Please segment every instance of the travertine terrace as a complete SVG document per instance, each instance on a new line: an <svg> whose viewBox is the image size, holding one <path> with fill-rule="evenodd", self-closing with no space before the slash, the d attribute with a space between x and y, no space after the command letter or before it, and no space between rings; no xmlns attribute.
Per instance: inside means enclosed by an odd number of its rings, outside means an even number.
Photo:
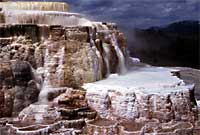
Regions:
<svg viewBox="0 0 200 135"><path fill-rule="evenodd" d="M152 67L128 67L134 64L127 54L126 41L123 33L118 30L116 24L103 22L94 22L77 13L69 13L69 7L66 3L58 2L0 2L0 118L0 135L59 135L64 134L117 135L151 135L155 134L160 135L198 135L200 132L198 109L194 96L194 84L187 85L177 77L179 71L171 69Z"/></svg>

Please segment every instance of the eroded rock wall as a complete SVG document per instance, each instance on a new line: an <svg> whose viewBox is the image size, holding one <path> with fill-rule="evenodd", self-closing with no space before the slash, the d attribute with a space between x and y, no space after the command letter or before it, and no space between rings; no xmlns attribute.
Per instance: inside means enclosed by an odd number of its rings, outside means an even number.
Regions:
<svg viewBox="0 0 200 135"><path fill-rule="evenodd" d="M117 56L116 51L109 38L104 34L103 36L99 36L101 32L94 27L70 27L56 26L40 25L26 24L22 25L18 24L14 25L2 25L0 27L0 60L2 64L0 70L4 73L0 75L2 88L1 96L1 100L5 102L5 94L11 89L12 96L10 105L12 109L10 111L14 110L15 114L21 111L25 107L38 100L38 95L43 86L55 88L68 86L71 87L79 87L84 83L93 82L106 77L110 73L114 73L119 71L119 67L115 65L119 63L119 59ZM113 26L112 28L110 25L106 26L106 24L100 24L107 28L110 28L110 33L116 34L116 39L125 57L126 53L124 48L125 42L124 38L120 37L120 32ZM104 57L106 53L110 55L105 59ZM6 77L12 80L13 81L6 81ZM8 106L6 104L2 102L2 106ZM8 84L6 83L11 83L12 85Z"/></svg>
<svg viewBox="0 0 200 135"><path fill-rule="evenodd" d="M190 94L189 96L190 91L185 88L179 92L175 92L168 95L144 94L138 93L133 90L132 91L127 93L118 91L119 90L110 90L106 91L102 89L103 90L98 90L96 87L96 91L90 92L92 91L88 91L87 95L88 103L93 109L97 110L100 116L100 117L115 120L120 118L121 119L125 118L126 119L134 119L142 117L142 118L149 119L155 118L162 122L167 122L171 120L186 121L195 121L196 118L197 120L196 112L191 111L194 105L190 99ZM167 90L162 88L159 90Z"/></svg>

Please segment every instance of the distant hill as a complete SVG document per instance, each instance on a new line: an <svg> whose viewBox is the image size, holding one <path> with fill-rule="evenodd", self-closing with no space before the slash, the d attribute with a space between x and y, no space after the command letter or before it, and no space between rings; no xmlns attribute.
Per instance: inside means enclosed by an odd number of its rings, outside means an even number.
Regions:
<svg viewBox="0 0 200 135"><path fill-rule="evenodd" d="M164 66L180 66L196 68L200 69L200 41L199 43L200 35L200 25L199 21L182 21L180 22L176 22L163 27L153 27L146 29L134 29L131 33L132 38L133 36L130 46L129 44L130 55L135 57L139 57L142 61L148 63L148 64Z"/></svg>

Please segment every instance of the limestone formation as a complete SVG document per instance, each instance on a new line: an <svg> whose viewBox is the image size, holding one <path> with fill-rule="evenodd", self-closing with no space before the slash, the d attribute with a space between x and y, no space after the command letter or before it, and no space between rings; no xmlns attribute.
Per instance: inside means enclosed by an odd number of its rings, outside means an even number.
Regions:
<svg viewBox="0 0 200 135"><path fill-rule="evenodd" d="M140 118L141 117L149 119L155 118L162 122L167 122L171 120L186 121L194 121L197 119L196 114L197 113L190 110L195 109L195 104L193 95L194 91L194 86L185 86L179 79L174 76L169 77L167 81L167 79L161 80L154 72L144 69L135 73L133 71L132 75L125 75L124 78L122 77L109 78L108 81L100 81L96 83L91 84L87 84L83 87L88 90L86 96L88 100L88 104L94 109L98 111L99 115L104 118L115 120L119 118L132 119ZM159 74L167 76L167 72L170 76L170 72L161 70ZM145 79L141 81L140 77L149 75ZM148 77L152 79L154 80L148 80ZM145 84L139 84L143 82L144 80Z"/></svg>
<svg viewBox="0 0 200 135"><path fill-rule="evenodd" d="M184 82L177 77L179 74L177 70L161 68L151 67L138 68L128 57L126 45L126 40L123 33L118 30L116 24L112 23L93 22L79 14L75 13L69 13L67 4L60 2L6 2L0 4L0 119L0 135L45 135L76 134L104 135L108 134L113 135L150 135L154 134L163 135L198 135L200 131L199 117L200 115L194 96L194 85L185 85ZM127 65L135 66L127 68Z"/></svg>
<svg viewBox="0 0 200 135"><path fill-rule="evenodd" d="M2 8L8 10L34 10L51 11L60 11L67 12L69 8L68 4L67 3L55 2L2 2L4 3L0 3L0 8Z"/></svg>
<svg viewBox="0 0 200 135"><path fill-rule="evenodd" d="M80 87L84 83L93 82L107 76L106 75L107 70L114 72L117 70L115 69L106 69L105 62L99 63L99 57L96 52L98 51L95 46L91 47L90 39L90 35L89 31L93 30L88 27L80 27L70 28L59 26L48 26L50 27L35 25L13 25L9 26L3 25L0 27L1 31L1 55L2 61L12 61L12 67L11 72L14 76L12 86L15 90L12 91L16 94L14 104L14 112L18 112L31 103L35 102L39 98L32 98L37 96L41 87L43 79L46 87L51 87L53 88L69 86L72 87ZM10 31L12 30L22 36L17 36ZM100 57L102 57L101 60L103 60L103 53L99 51L101 53ZM36 33L38 30L42 32L37 35ZM109 61L110 64L116 61ZM31 32L28 30L30 29L34 30ZM45 35L43 30L41 29L45 29ZM4 69L2 71L6 72ZM5 82L3 78L3 82Z"/></svg>

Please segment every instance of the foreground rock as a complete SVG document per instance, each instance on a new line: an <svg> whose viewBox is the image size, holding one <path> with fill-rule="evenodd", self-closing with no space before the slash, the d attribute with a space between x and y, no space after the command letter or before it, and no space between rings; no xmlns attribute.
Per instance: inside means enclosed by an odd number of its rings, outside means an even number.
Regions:
<svg viewBox="0 0 200 135"><path fill-rule="evenodd" d="M185 85L182 80L179 79L175 76L171 76L178 71L162 68L148 67L150 68L141 68L133 71L126 75L122 76L110 76L108 79L97 82L83 85L85 89L87 89L86 97L88 101L89 106L97 111L101 118L115 121L112 126L116 131L108 131L109 128L102 131L101 134L105 134L105 132L112 132L113 135L117 131L116 127L116 122L124 123L124 120L126 124L121 129L121 134L140 134L144 132L147 133L153 132L151 133L170 134L180 134L181 132L187 134L192 134L193 130L193 123L198 120L198 110L195 99L194 94L194 85ZM96 129L94 123L89 128L100 130L101 126L96 125ZM150 131L146 130L147 126L151 129ZM128 127L131 128L129 132Z"/></svg>
<svg viewBox="0 0 200 135"><path fill-rule="evenodd" d="M134 134L139 135L144 133L149 135L157 133L159 135L166 135L170 134L175 135L198 135L200 130L199 123L198 109L192 99L193 87L185 86L185 84L175 76L171 76L170 69L154 68L142 68L130 73L131 76L127 75L121 76L114 75L106 80L101 81L91 84L87 84L83 87L90 86L87 91L86 91L64 87L59 89L52 89L48 96L49 104L44 104L39 102L31 105L23 110L19 115L17 119L11 120L2 119L1 121L2 125L1 130L5 134L12 134L25 135L30 133L34 135L45 134L59 135L60 134L97 134L101 135L110 134L125 135ZM122 85L127 87L118 87L120 84L116 81L120 81ZM121 81L125 78L132 83ZM108 87L108 85L113 85L114 82L116 87ZM143 77L139 79L142 76L147 76L145 80ZM153 79L148 81L147 83L147 78ZM164 74L166 77L162 80ZM131 89L133 85L135 89ZM101 84L103 81L104 87ZM141 88L138 90L135 88Z"/></svg>
<svg viewBox="0 0 200 135"><path fill-rule="evenodd" d="M11 134L26 135L30 134L33 135L46 134L44 135L51 134L59 134L82 133L87 120L95 119L96 117L96 112L92 110L89 108L85 99L85 91L69 88L65 88L65 92L56 98L51 102L47 104L43 104L39 102L38 103L32 104L20 112L19 116L13 120L9 121L4 121L2 120L2 124L5 123L3 127L9 129L5 134ZM3 128L0 128L2 130L3 132Z"/></svg>

